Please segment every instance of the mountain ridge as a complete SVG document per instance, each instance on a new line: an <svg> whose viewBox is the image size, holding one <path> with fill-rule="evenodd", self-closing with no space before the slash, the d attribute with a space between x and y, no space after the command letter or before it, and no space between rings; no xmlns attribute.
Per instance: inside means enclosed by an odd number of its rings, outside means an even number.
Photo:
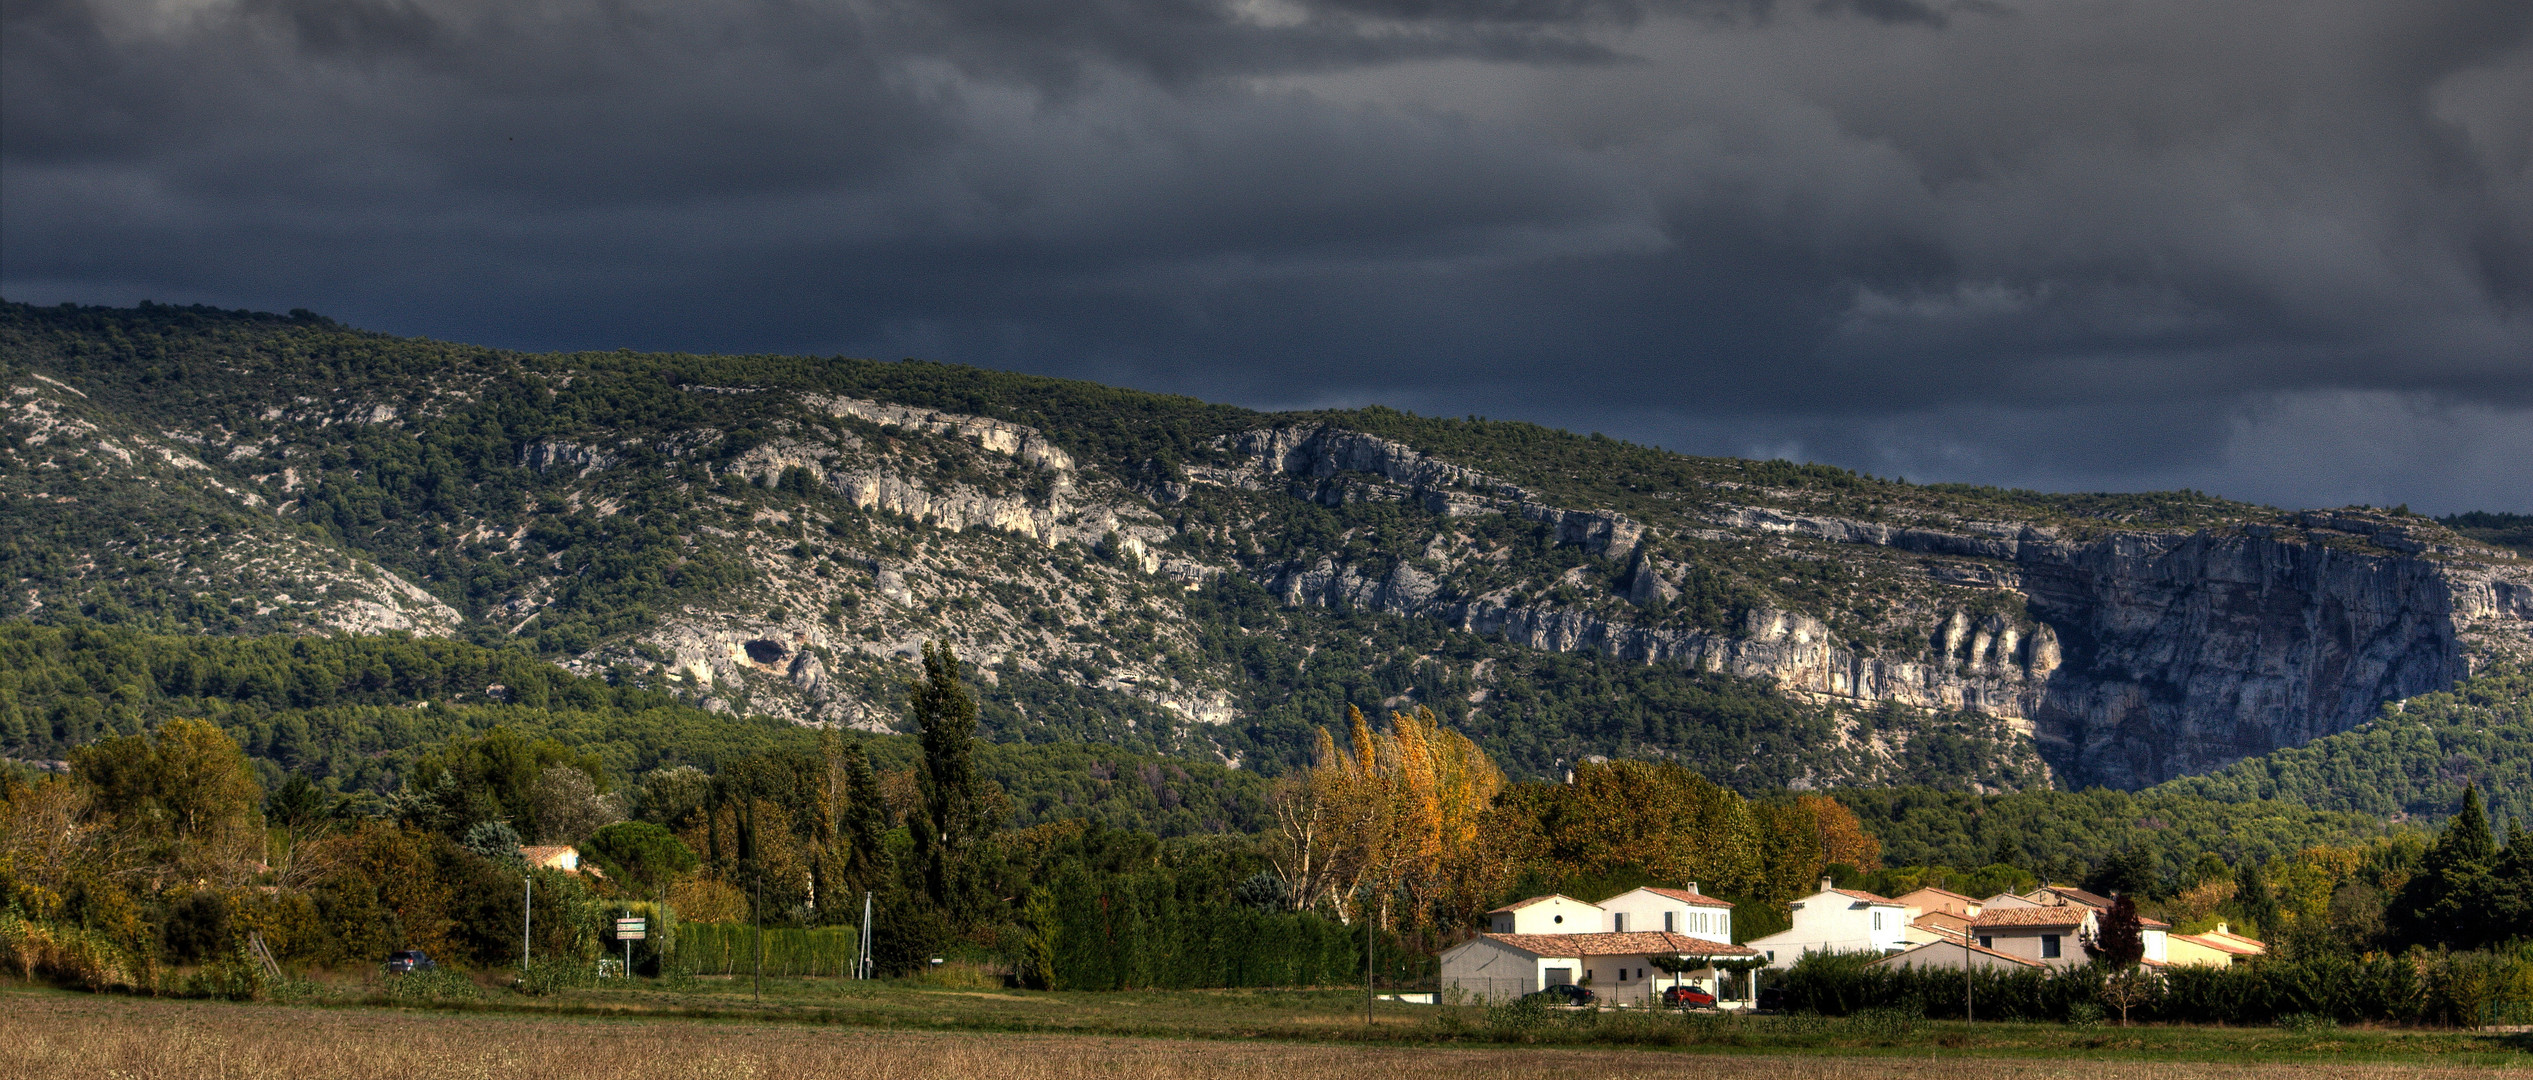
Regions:
<svg viewBox="0 0 2533 1080"><path fill-rule="evenodd" d="M528 641L574 670L656 683L712 707L885 729L903 656L928 636L952 639L1023 718L998 736L1023 741L1080 736L1279 769L1307 755L1308 728L1344 705L1432 705L1530 775L1591 754L1664 757L1797 787L1893 782L1936 744L1973 748L1945 782L1998 791L2046 782L2140 787L2357 726L2388 701L2443 688L2484 662L2525 652L2533 579L2516 555L2411 514L2361 509L2291 513L2184 493L2061 496L1879 480L1827 467L1697 458L1512 422L1435 420L1381 408L1279 415L1082 383L919 363L618 353L523 354L355 332L312 315L268 316L195 309L41 309L11 304L0 321L9 390L11 512L31 537L83 529L51 490L71 476L147 516L150 489L244 531L236 550L293 551L313 589L322 563L373 584L328 583L425 631ZM281 625L268 597L210 597L211 547L164 527L118 551L119 580L63 562L64 542L0 549L15 587L1 618L104 599L139 620L226 633ZM97 430L57 441L29 417L70 403L98 414ZM107 442L186 456L192 468L94 449Z"/></svg>

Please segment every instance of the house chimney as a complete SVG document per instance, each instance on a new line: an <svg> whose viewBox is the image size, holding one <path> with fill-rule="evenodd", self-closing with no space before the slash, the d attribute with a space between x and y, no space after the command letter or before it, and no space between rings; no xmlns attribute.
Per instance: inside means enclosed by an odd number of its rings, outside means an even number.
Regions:
<svg viewBox="0 0 2533 1080"><path fill-rule="evenodd" d="M1699 894L1699 883L1695 881L1690 881L1686 883L1686 891L1693 895Z"/></svg>
<svg viewBox="0 0 2533 1080"><path fill-rule="evenodd" d="M1833 887L1833 879L1825 875L1820 881L1820 891L1830 891Z"/></svg>
<svg viewBox="0 0 2533 1080"><path fill-rule="evenodd" d="M2216 932L2220 934L2224 934L2228 933L2228 928L2227 923L2220 921L2216 926Z"/></svg>

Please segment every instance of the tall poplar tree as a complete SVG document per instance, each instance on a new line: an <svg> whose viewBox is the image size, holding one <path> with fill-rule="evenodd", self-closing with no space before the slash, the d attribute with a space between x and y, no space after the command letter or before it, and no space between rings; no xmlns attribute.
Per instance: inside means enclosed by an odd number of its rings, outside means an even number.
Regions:
<svg viewBox="0 0 2533 1080"><path fill-rule="evenodd" d="M846 795L840 832L849 850L849 877L856 889L870 890L882 887L886 860L882 839L887 827L879 783L861 744L857 741L844 747L844 759Z"/></svg>
<svg viewBox="0 0 2533 1080"><path fill-rule="evenodd" d="M923 759L920 781L924 807L911 826L914 851L925 891L936 907L955 923L970 915L974 851L990 833L987 784L975 773L974 736L978 713L975 699L960 678L957 658L946 643L932 642L923 649L923 675L909 691L909 708L917 729Z"/></svg>

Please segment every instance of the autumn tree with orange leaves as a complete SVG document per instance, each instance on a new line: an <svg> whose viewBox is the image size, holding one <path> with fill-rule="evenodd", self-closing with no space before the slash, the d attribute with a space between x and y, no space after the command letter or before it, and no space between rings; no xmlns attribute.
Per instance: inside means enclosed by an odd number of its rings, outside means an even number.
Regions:
<svg viewBox="0 0 2533 1080"><path fill-rule="evenodd" d="M1348 743L1342 747L1322 728L1314 767L1288 781L1276 792L1277 865L1297 906L1326 906L1348 920L1364 914L1386 927L1407 930L1465 922L1486 905L1506 877L1506 862L1488 843L1486 822L1504 782L1502 773L1472 741L1444 726L1429 709L1392 713L1389 732L1374 732L1360 710L1348 707Z"/></svg>

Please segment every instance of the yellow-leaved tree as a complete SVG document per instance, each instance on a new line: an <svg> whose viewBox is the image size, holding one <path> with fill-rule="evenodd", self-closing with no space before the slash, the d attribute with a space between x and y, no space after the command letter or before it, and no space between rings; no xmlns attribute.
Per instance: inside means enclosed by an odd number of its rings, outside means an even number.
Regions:
<svg viewBox="0 0 2533 1080"><path fill-rule="evenodd" d="M1328 906L1347 919L1366 914L1380 925L1406 930L1465 922L1501 886L1508 862L1486 840L1484 825L1505 778L1475 743L1444 726L1428 708L1392 713L1389 732L1374 732L1359 709L1348 707L1348 744L1343 748L1322 728L1314 767L1288 781L1276 792L1275 807L1279 828L1276 862L1296 906Z"/></svg>

